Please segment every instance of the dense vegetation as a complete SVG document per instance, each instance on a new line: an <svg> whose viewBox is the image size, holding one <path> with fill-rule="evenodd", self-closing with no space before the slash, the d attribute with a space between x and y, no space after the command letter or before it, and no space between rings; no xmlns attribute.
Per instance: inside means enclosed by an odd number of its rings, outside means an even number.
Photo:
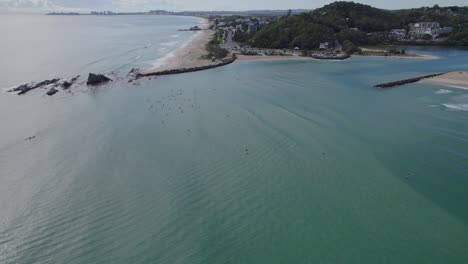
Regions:
<svg viewBox="0 0 468 264"><path fill-rule="evenodd" d="M257 33L249 38L246 42L254 47L283 48L299 47L303 49L317 48L320 42L339 40L343 44L352 49L357 45L392 43L396 40L389 38L388 30L399 28L408 29L408 24L423 21L430 21L439 22L442 27L450 26L454 28L454 32L450 34L445 44L468 45L468 7L443 7L435 6L430 8L426 7L414 9L392 11L379 9L366 5L350 2L336 2L307 13L283 17L265 26Z"/></svg>
<svg viewBox="0 0 468 264"><path fill-rule="evenodd" d="M320 24L314 23L309 15L305 14L301 14L296 16L289 16L278 20L265 27L252 38L251 41L256 46L261 47L282 48L286 48L294 46L298 46L304 49L310 49L316 46L318 46L321 41L333 40L334 36L334 31L328 27Z"/></svg>
<svg viewBox="0 0 468 264"><path fill-rule="evenodd" d="M450 35L447 41L447 44L452 44L456 45L461 43L466 46L468 46L468 26L458 26L460 27L456 27L454 32Z"/></svg>
<svg viewBox="0 0 468 264"><path fill-rule="evenodd" d="M212 41L211 39L209 43L207 43L205 48L207 52L207 56L206 54L204 58L209 59L213 58L218 59L222 59L226 57L229 53L226 49L221 48L219 44L223 43L222 42L221 38L218 34L214 34Z"/></svg>

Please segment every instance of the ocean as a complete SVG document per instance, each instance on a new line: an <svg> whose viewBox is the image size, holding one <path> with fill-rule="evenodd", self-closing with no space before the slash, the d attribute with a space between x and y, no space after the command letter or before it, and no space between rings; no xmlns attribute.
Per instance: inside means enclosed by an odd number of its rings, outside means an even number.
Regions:
<svg viewBox="0 0 468 264"><path fill-rule="evenodd" d="M468 70L468 50L457 48L408 47L408 51L440 56L439 60L393 59L357 57L343 61L275 61L239 62L213 70L127 82L125 75L132 67L149 67L159 63L192 37L193 33L176 31L202 22L199 18L146 16L93 17L55 17L31 15L0 15L0 63L0 87L5 88L25 82L57 77L69 77L90 72L109 73L115 80L110 84L92 89L78 88L49 97L42 91L34 91L23 96L0 92L0 263L201 263L468 263L468 91L428 84L413 84L386 90L372 89L374 84L437 72Z"/></svg>

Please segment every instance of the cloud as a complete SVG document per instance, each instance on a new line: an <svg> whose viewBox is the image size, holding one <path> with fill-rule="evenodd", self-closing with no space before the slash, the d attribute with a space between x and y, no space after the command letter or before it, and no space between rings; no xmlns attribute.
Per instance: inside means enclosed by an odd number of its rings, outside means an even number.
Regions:
<svg viewBox="0 0 468 264"><path fill-rule="evenodd" d="M0 11L42 12L55 11L73 11L86 12L94 10L129 11L144 11L157 9L174 10L238 10L261 9L316 8L328 3L335 1L333 0L290 0L286 1L282 0L239 0L235 1L217 0L0 0ZM353 0L362 3L370 4L376 7L393 9L426 6L431 6L441 0L394 0L390 2L387 0ZM461 5L465 6L467 0L445 0L440 4L447 5Z"/></svg>
<svg viewBox="0 0 468 264"><path fill-rule="evenodd" d="M170 2L166 0L112 0L112 5L113 9L118 10L122 10L126 11L133 10L138 10L161 9L172 9L176 7L176 5L174 2Z"/></svg>
<svg viewBox="0 0 468 264"><path fill-rule="evenodd" d="M72 8L56 4L54 1L48 0L0 0L0 11L23 12L37 12L60 11L80 11L83 9L77 8Z"/></svg>
<svg viewBox="0 0 468 264"><path fill-rule="evenodd" d="M37 12L62 11L83 11L83 12L95 10L129 11L145 11L155 9L162 9L175 10L182 6L175 1L165 0L0 0L0 11Z"/></svg>

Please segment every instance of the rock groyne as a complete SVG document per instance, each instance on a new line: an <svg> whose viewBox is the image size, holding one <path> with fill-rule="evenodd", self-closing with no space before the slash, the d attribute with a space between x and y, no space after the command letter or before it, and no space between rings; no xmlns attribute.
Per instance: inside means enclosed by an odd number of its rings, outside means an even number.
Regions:
<svg viewBox="0 0 468 264"><path fill-rule="evenodd" d="M235 58L228 58L230 59L225 59L218 63L204 66L193 67L187 68L183 68L168 70L159 71L144 73L137 73L134 78L138 79L143 77L158 76L169 75L186 73L200 71L211 69L227 65L232 63L237 59Z"/></svg>
<svg viewBox="0 0 468 264"><path fill-rule="evenodd" d="M414 83L424 79L436 77L442 75L446 73L436 73L438 74L433 74L407 79L391 82L386 83L378 84L373 87L377 88L381 88L383 89L390 88L398 86L400 86L411 83Z"/></svg>

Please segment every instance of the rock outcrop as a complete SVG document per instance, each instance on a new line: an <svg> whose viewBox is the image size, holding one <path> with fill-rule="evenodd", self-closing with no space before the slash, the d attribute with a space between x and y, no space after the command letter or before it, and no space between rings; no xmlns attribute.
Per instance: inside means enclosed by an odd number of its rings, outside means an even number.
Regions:
<svg viewBox="0 0 468 264"><path fill-rule="evenodd" d="M79 74L78 76L77 76L73 78L69 81L64 81L61 85L64 90L66 90L70 88L76 81L80 76Z"/></svg>
<svg viewBox="0 0 468 264"><path fill-rule="evenodd" d="M37 83L31 83L23 84L19 86L8 91L9 92L18 92L18 95L23 95L35 89L43 87L48 85L55 84L61 80L58 78L55 79L47 80Z"/></svg>
<svg viewBox="0 0 468 264"><path fill-rule="evenodd" d="M96 74L90 73L88 77L87 85L94 86L95 86L106 83L112 80L104 75L100 74Z"/></svg>
<svg viewBox="0 0 468 264"><path fill-rule="evenodd" d="M57 93L59 91L57 89L53 88L51 88L46 94L49 96L51 96Z"/></svg>
<svg viewBox="0 0 468 264"><path fill-rule="evenodd" d="M64 90L68 89L77 81L80 76L80 75L77 76L69 80L61 79L62 78L57 78L49 80L45 80L37 83L36 82L32 82L24 84L21 85L15 88L8 90L8 92L19 92L16 94L20 95L23 95L35 89L41 88L45 89L49 89L47 93L46 94L50 96L56 94L59 90L56 88L60 87Z"/></svg>
<svg viewBox="0 0 468 264"><path fill-rule="evenodd" d="M132 76L137 75L140 71L140 69L138 68L133 68L129 71L128 76Z"/></svg>

